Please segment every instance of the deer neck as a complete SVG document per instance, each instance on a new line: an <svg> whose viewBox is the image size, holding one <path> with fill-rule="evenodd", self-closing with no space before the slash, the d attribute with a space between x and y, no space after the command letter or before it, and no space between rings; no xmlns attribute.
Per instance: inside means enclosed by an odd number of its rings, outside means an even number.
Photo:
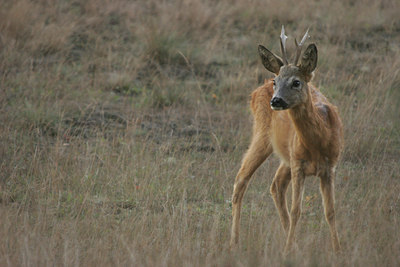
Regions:
<svg viewBox="0 0 400 267"><path fill-rule="evenodd" d="M289 115L294 125L295 130L297 138L306 149L310 151L322 151L327 135L326 129L324 125L324 122L320 115L316 106L312 101L311 93L311 89L309 87L307 94L307 101L289 110Z"/></svg>

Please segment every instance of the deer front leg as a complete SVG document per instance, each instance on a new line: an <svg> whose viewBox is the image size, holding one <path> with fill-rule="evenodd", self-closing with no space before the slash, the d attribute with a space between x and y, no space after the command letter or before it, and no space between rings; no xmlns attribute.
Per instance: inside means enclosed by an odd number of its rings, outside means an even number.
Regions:
<svg viewBox="0 0 400 267"><path fill-rule="evenodd" d="M340 244L336 227L335 215L334 202L335 202L334 195L334 181L335 175L333 169L330 169L325 175L321 175L320 188L323 200L323 203L326 220L328 222L330 230L331 238L332 245L335 252L340 252Z"/></svg>
<svg viewBox="0 0 400 267"><path fill-rule="evenodd" d="M250 146L243 159L241 167L236 177L234 187L232 198L232 221L231 238L230 245L233 249L238 242L239 238L240 211L241 213L242 200L248 184L252 176L255 171L265 160L272 152L272 148L268 140L268 136L256 136L252 141Z"/></svg>
<svg viewBox="0 0 400 267"><path fill-rule="evenodd" d="M291 177L291 173L290 168L283 163L281 163L276 173L270 188L270 191L279 214L282 226L287 235L289 228L289 215L287 207L286 196L286 191L290 182Z"/></svg>
<svg viewBox="0 0 400 267"><path fill-rule="evenodd" d="M292 250L295 239L295 231L296 225L301 215L301 205L302 201L305 177L303 168L301 168L300 164L296 164L291 168L292 180L292 203L290 217L290 222L289 231L286 243L285 250L285 254L288 254Z"/></svg>

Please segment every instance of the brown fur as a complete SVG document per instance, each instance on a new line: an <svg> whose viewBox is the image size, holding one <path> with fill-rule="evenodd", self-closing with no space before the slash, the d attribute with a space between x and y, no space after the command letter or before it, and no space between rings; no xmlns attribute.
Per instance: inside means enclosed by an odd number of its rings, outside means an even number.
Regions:
<svg viewBox="0 0 400 267"><path fill-rule="evenodd" d="M320 177L320 186L326 218L330 228L332 244L335 251L339 250L340 246L335 223L334 198L334 183L335 169L342 146L343 138L341 121L336 107L327 100L318 89L308 83L311 77L304 77L305 83L306 96L302 103L288 109L280 111L272 110L269 104L274 92L272 79L266 80L265 84L255 90L252 94L251 107L254 118L253 133L251 144L243 159L242 165L236 177L232 198L233 210L233 221L231 237L231 246L238 244L239 234L240 211L244 194L252 175L256 170L273 151L279 156L281 163L274 177L270 190L281 220L282 225L287 237L285 252L289 252L292 248L295 238L295 226L300 217L304 182L305 176L314 175ZM286 189L292 180L292 203L290 217L288 211L285 197ZM286 68L294 68L287 65Z"/></svg>

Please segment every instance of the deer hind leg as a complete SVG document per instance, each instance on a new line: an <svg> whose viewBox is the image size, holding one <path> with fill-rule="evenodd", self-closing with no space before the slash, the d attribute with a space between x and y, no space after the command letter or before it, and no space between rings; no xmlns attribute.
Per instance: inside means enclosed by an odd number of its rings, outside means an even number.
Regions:
<svg viewBox="0 0 400 267"><path fill-rule="evenodd" d="M285 249L285 254L288 254L292 250L295 239L295 231L296 225L301 215L301 205L303 194L305 177L304 172L302 168L294 167L291 172L292 176L292 203L290 215L290 224Z"/></svg>
<svg viewBox="0 0 400 267"><path fill-rule="evenodd" d="M232 215L233 219L231 233L231 238L230 245L232 249L238 242L239 238L240 211L241 213L242 200L248 184L250 180L252 175L255 171L265 160L272 152L272 148L268 140L268 136L263 135L261 136L255 136L252 141L250 146L243 159L241 167L236 177L234 187L232 198Z"/></svg>
<svg viewBox="0 0 400 267"><path fill-rule="evenodd" d="M281 163L276 173L272 183L270 189L274 202L279 214L282 226L287 235L289 228L289 215L287 207L286 196L286 191L291 179L291 175L290 168L283 163Z"/></svg>
<svg viewBox="0 0 400 267"><path fill-rule="evenodd" d="M335 201L334 196L334 170L330 169L326 175L321 175L320 188L321 194L322 194L324 210L326 219L329 225L332 245L335 252L338 252L340 249L340 244L336 227L335 213L334 204Z"/></svg>

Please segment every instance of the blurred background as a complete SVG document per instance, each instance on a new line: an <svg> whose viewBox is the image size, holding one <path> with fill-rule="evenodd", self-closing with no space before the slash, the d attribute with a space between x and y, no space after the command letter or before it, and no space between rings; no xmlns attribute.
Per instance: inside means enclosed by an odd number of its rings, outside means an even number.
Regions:
<svg viewBox="0 0 400 267"><path fill-rule="evenodd" d="M325 266L335 262L341 266L398 266L400 262L400 174L400 2L393 0L234 1L194 0L149 1L107 0L36 0L2 1L0 7L0 266L63 265L205 266L214 265L235 266ZM338 107L345 127L345 149L337 169L336 188L337 225L344 252L338 257L332 255L328 228L323 215L318 179L311 177L306 180L303 214L298 227L298 252L287 260L281 255L285 238L268 189L279 162L273 155L257 170L246 194L242 211L240 250L233 254L228 253L231 221L231 192L241 159L250 142L252 120L249 108L249 94L271 76L262 66L256 49L259 43L280 55L278 37L282 25L287 29L289 56L294 57L294 38L299 39L309 26L311 39L319 49L319 60L313 83Z"/></svg>

